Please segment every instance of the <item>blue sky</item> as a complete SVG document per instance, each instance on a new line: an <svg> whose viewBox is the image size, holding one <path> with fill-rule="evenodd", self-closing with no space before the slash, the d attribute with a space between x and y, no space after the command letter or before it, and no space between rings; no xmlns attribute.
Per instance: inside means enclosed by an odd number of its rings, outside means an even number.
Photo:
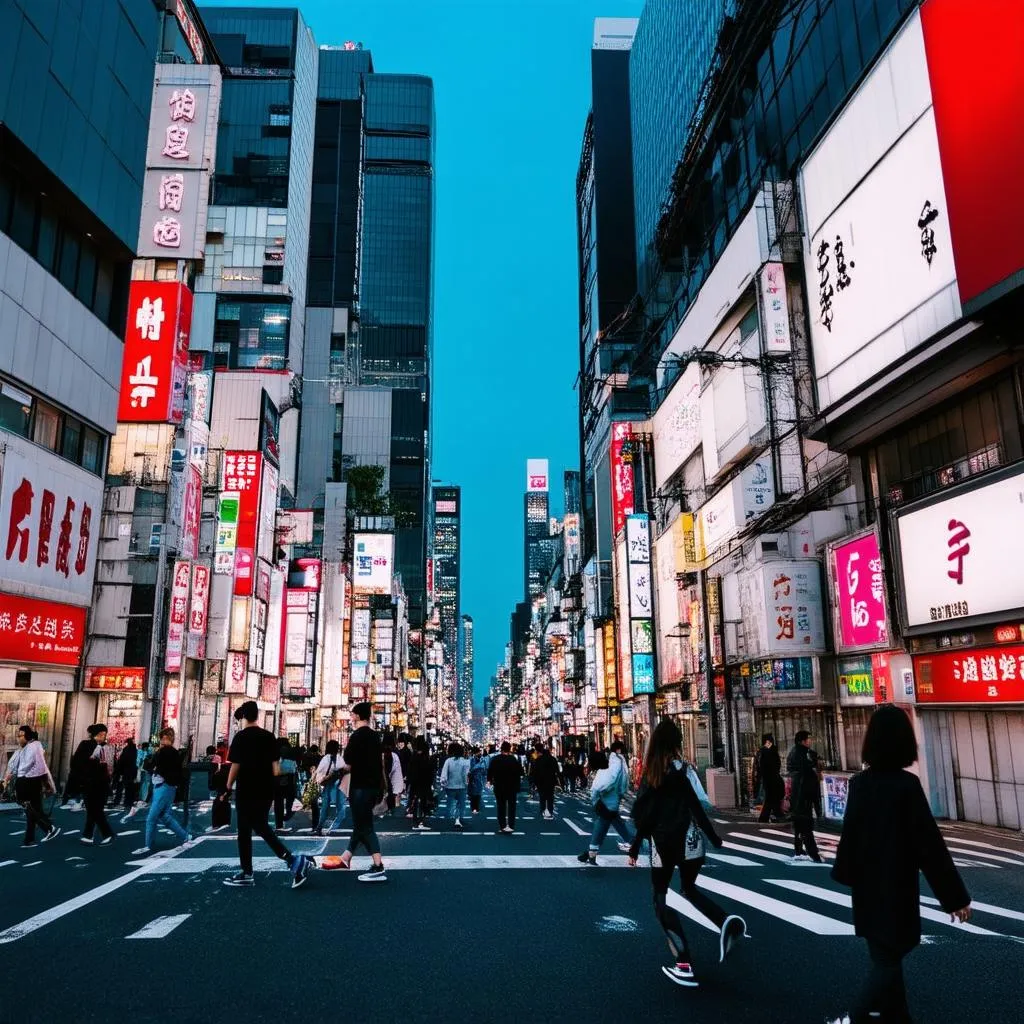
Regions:
<svg viewBox="0 0 1024 1024"><path fill-rule="evenodd" d="M298 6L320 45L359 41L372 51L376 71L426 74L434 79L437 120L434 413L434 477L463 487L462 612L473 616L476 628L475 695L482 701L508 638L509 616L523 589L523 497L527 457L551 459L553 511L560 512L562 470L578 467L576 396L573 387L578 368L575 212L575 176L590 99L590 54L595 16L638 17L643 0L517 0L298 0L295 4L250 0L248 6Z"/></svg>

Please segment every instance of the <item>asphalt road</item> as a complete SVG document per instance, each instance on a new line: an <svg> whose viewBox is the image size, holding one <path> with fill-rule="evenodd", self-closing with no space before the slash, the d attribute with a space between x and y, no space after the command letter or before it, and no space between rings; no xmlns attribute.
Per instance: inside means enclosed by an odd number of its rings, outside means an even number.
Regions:
<svg viewBox="0 0 1024 1024"><path fill-rule="evenodd" d="M555 822L540 820L536 803L522 800L517 836L496 836L493 803L487 798L485 811L461 834L452 834L436 819L431 833L412 833L404 816L379 823L390 880L386 885L358 884L354 871L316 871L303 889L291 890L289 877L261 842L256 845L257 886L238 890L220 884L237 866L232 833L205 834L192 850L167 858L136 860L129 852L141 844L141 820L119 826L122 836L106 849L77 843L83 815L61 811L57 818L70 834L23 852L16 817L0 815L0 1024L62 1020L192 1023L239 1016L288 1021L403 1019L441 1021L559 1018L595 1022L632 1020L785 1024L826 1021L847 1011L868 962L864 945L852 935L848 897L823 868L790 866L786 828L727 820L718 824L728 846L708 862L700 881L723 907L746 918L750 937L724 966L718 963L718 935L696 918L687 922L699 989L679 989L659 972L670 958L652 912L648 871L628 868L611 835L598 869L581 867L575 860L591 824L584 800L560 798ZM971 926L956 926L926 901L925 942L906 962L911 1005L917 1021L1019 1022L1019 966L1024 955L1024 843L1016 834L956 826L943 826L976 904ZM348 835L322 840L300 831L284 838L292 849L320 855L342 852ZM193 824L200 830L210 823L205 810ZM291 824L308 828L308 816L299 813ZM824 833L825 852L835 840Z"/></svg>

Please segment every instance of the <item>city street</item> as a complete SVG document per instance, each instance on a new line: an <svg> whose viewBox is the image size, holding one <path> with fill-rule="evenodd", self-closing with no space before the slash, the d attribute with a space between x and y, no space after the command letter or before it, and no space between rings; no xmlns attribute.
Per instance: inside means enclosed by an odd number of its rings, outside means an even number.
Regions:
<svg viewBox="0 0 1024 1024"><path fill-rule="evenodd" d="M53 843L22 852L15 814L0 817L0 956L6 986L25 986L17 1021L109 1020L198 1022L240 1013L279 1021L324 1019L329 1013L360 1021L392 1014L410 1020L492 1020L496 1013L538 1019L771 1022L822 1021L846 1012L868 961L863 943L852 935L847 893L832 883L825 868L790 866L786 827L717 819L727 848L710 856L700 882L725 908L746 918L750 937L724 966L718 964L718 936L690 910L690 933L698 990L670 985L658 968L669 959L652 913L647 869L630 869L610 836L599 868L584 868L575 860L590 824L588 804L575 797L558 798L555 821L540 820L536 802L521 799L516 835L496 836L493 800L487 795L483 813L455 835L436 817L429 833L413 833L404 816L378 824L390 879L386 885L359 885L354 871L316 871L303 889L292 891L282 865L256 844L257 886L235 891L220 884L236 866L233 832L205 833L192 850L170 858L132 859L142 820L121 826L119 840L105 849L76 842L83 815L63 811L58 819L68 832ZM952 1021L951 1004L974 1023L1019 1021L1018 971L1024 939L1024 842L1011 833L950 824L943 829L975 902L970 925L951 925L923 889L924 943L906 962L911 1005L919 1021ZM307 815L299 813L286 840L291 849L319 855L342 852L348 831L326 840L309 836ZM834 832L820 832L825 857L834 846ZM208 826L208 811L192 823L200 830ZM44 983L51 972L59 972L60 986Z"/></svg>

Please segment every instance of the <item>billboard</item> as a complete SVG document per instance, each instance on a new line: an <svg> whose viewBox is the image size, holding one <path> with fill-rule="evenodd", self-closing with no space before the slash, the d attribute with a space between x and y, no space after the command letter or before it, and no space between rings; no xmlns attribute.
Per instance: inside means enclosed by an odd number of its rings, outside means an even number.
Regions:
<svg viewBox="0 0 1024 1024"><path fill-rule="evenodd" d="M613 537L617 537L625 525L626 517L633 513L635 507L633 454L631 439L633 426L629 423L612 423L612 435L610 449L610 468L611 474Z"/></svg>
<svg viewBox="0 0 1024 1024"><path fill-rule="evenodd" d="M312 509L301 509L285 510L277 510L276 517L276 543L280 546L311 543L313 539L314 519L314 513Z"/></svg>
<svg viewBox="0 0 1024 1024"><path fill-rule="evenodd" d="M86 609L63 604L26 598L0 593L0 661L76 667L81 657L85 636Z"/></svg>
<svg viewBox="0 0 1024 1024"><path fill-rule="evenodd" d="M835 620L837 649L844 652L886 648L890 646L884 572L877 531L872 531L830 546L829 553L829 568L836 611Z"/></svg>
<svg viewBox="0 0 1024 1024"><path fill-rule="evenodd" d="M189 606L188 624L190 655L200 659L205 658L205 641L208 621L211 572L210 564L202 562L197 562L192 565L191 595Z"/></svg>
<svg viewBox="0 0 1024 1024"><path fill-rule="evenodd" d="M549 475L549 459L527 459L527 492L544 492L548 491Z"/></svg>
<svg viewBox="0 0 1024 1024"><path fill-rule="evenodd" d="M139 667L91 667L86 670L84 689L87 691L143 693L145 689L146 669Z"/></svg>
<svg viewBox="0 0 1024 1024"><path fill-rule="evenodd" d="M768 262L762 267L759 278L760 317L764 334L765 350L771 354L789 353L791 346L791 336L784 265L780 262Z"/></svg>
<svg viewBox="0 0 1024 1024"><path fill-rule="evenodd" d="M356 593L391 594L394 557L394 534L356 534L354 538L353 555L353 586Z"/></svg>
<svg viewBox="0 0 1024 1024"><path fill-rule="evenodd" d="M188 616L188 601L191 573L190 564L186 561L175 561L172 578L170 608L168 618L168 635L166 649L165 669L169 673L179 672L182 666L184 638Z"/></svg>
<svg viewBox="0 0 1024 1024"><path fill-rule="evenodd" d="M783 560L766 563L739 575L740 602L746 658L786 655L806 655L826 653L826 646L819 563L814 560Z"/></svg>
<svg viewBox="0 0 1024 1024"><path fill-rule="evenodd" d="M900 579L901 612L905 630L912 633L965 628L972 625L1012 618L1024 608L1024 549L1016 540L1024 521L1024 470L1018 465L947 490L892 513Z"/></svg>
<svg viewBox="0 0 1024 1024"><path fill-rule="evenodd" d="M653 435L656 485L659 490L686 461L702 442L700 399L701 382L699 364L691 363L673 386L653 416Z"/></svg>
<svg viewBox="0 0 1024 1024"><path fill-rule="evenodd" d="M238 496L236 537L234 553L234 592L236 596L247 596L252 593L254 567L259 525L260 496L262 473L262 454L254 451L228 451L224 454L221 491Z"/></svg>
<svg viewBox="0 0 1024 1024"><path fill-rule="evenodd" d="M1024 645L1008 645L1000 647L974 649L915 656L913 662L917 701L921 703L999 703L1024 701Z"/></svg>
<svg viewBox="0 0 1024 1024"><path fill-rule="evenodd" d="M127 423L181 423L184 415L188 352L193 302L192 292L180 282L152 281L131 281L122 368L117 421Z"/></svg>

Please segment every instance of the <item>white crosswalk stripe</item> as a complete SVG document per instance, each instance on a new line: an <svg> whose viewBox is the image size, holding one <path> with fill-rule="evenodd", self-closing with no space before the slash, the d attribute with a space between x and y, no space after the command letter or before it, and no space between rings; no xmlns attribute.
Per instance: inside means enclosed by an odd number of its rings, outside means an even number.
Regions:
<svg viewBox="0 0 1024 1024"><path fill-rule="evenodd" d="M801 928L819 935L834 935L839 936L854 935L852 924L834 919L818 913L714 877L701 875L697 880L698 886L709 891L756 909Z"/></svg>
<svg viewBox="0 0 1024 1024"><path fill-rule="evenodd" d="M187 913L183 914L163 916L155 919L134 933L127 935L125 939L154 939L163 938L189 918L192 914Z"/></svg>
<svg viewBox="0 0 1024 1024"><path fill-rule="evenodd" d="M971 905L972 911L986 913L1014 920L1024 921L1024 912L1001 907L986 903L972 900ZM939 901L933 897L921 896L921 902L933 906L940 906Z"/></svg>

